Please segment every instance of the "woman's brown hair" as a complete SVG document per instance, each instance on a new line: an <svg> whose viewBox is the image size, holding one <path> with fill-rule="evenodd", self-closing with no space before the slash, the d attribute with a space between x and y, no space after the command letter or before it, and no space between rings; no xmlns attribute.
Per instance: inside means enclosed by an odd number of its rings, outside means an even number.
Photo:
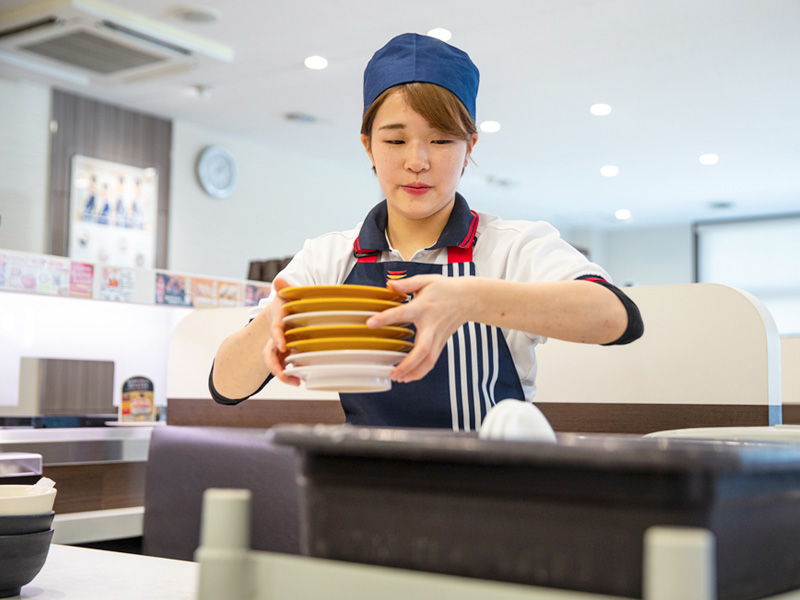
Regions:
<svg viewBox="0 0 800 600"><path fill-rule="evenodd" d="M430 126L443 132L463 139L468 142L477 131L475 124L467 110L454 94L441 86L424 82L411 82L389 88L380 94L365 113L362 123L361 134L370 137L375 117L380 107L389 95L395 92L402 92L409 106L426 120Z"/></svg>

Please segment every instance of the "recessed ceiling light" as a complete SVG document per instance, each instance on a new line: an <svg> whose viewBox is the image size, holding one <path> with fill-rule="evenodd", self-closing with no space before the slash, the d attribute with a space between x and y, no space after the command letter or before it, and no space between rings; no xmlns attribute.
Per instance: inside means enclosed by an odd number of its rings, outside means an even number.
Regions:
<svg viewBox="0 0 800 600"><path fill-rule="evenodd" d="M480 123L479 127L482 132L489 133L493 133L497 132L501 129L501 125L498 121L488 120Z"/></svg>
<svg viewBox="0 0 800 600"><path fill-rule="evenodd" d="M609 115L612 109L610 105L600 103L602 104L594 104L590 106L589 110L592 115L597 116L605 116Z"/></svg>
<svg viewBox="0 0 800 600"><path fill-rule="evenodd" d="M325 69L328 65L328 61L324 57L318 56L308 56L304 61L304 65L308 68L314 70L320 70Z"/></svg>
<svg viewBox="0 0 800 600"><path fill-rule="evenodd" d="M703 154L699 156L699 160L700 164L705 165L713 165L718 163L719 159L718 155L714 154Z"/></svg>
<svg viewBox="0 0 800 600"><path fill-rule="evenodd" d="M629 221L632 217L632 212L628 209L617 209L614 214L615 218L622 221Z"/></svg>
<svg viewBox="0 0 800 600"><path fill-rule="evenodd" d="M619 167L612 165L608 165L601 167L600 172L602 176L609 177L613 177L617 176L619 172Z"/></svg>
<svg viewBox="0 0 800 600"><path fill-rule="evenodd" d="M449 41L452 37L452 33L448 30L443 28L435 28L428 31L426 35L439 39L445 42Z"/></svg>

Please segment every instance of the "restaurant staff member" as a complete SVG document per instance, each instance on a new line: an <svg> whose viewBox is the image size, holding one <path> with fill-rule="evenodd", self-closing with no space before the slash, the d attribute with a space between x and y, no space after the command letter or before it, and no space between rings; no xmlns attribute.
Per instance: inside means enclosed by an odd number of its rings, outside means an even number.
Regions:
<svg viewBox="0 0 800 600"><path fill-rule="evenodd" d="M235 404L254 394L271 374L296 386L300 381L284 372L286 351L281 312L284 302L274 292L288 286L355 284L388 287L412 295L411 301L373 316L366 322L371 328L410 322L416 327L415 346L392 372L392 389L381 393L339 394L348 423L363 425L434 427L476 430L489 409L502 399L534 400L536 367L534 347L549 337L583 343L624 344L639 338L644 330L638 309L623 292L611 284L607 273L560 238L556 229L544 222L507 221L471 210L456 188L478 139L475 111L479 71L465 52L432 37L406 33L391 40L372 57L364 72L364 109L361 139L385 197L356 228L311 239L275 279L273 293L249 324L226 339L219 348L208 382L213 396L220 403Z"/></svg>

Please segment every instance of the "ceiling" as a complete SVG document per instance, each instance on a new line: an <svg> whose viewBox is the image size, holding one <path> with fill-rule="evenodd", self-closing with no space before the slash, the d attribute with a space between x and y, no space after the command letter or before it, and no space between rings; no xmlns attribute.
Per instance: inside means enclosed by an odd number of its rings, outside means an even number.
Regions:
<svg viewBox="0 0 800 600"><path fill-rule="evenodd" d="M207 0L191 4L217 10L221 19L211 24L186 23L175 16L176 0L104 0L110 4L228 46L235 50L235 60L141 83L83 86L32 74L0 62L0 76L30 79L162 117L178 119L360 170L370 168L359 142L362 70L374 51L396 34L444 27L453 32L451 43L467 51L481 70L477 120L497 120L503 126L498 133L482 135L460 188L475 208L509 218L548 219L560 227L608 229L663 226L702 220L800 212L800 3L796 0L466 0L306 0L302 2L274 2L254 0ZM304 57L319 54L329 59L329 68L315 72L302 66ZM594 117L587 109L596 102L613 106L610 116ZM0 13L30 4L30 0L0 0ZM720 155L716 166L702 166L697 160L703 152ZM190 97L187 86L208 85L209 95ZM613 212L622 207L633 212L630 222L616 221ZM619 166L618 177L602 177L600 166ZM285 119L287 112L311 115L313 122Z"/></svg>

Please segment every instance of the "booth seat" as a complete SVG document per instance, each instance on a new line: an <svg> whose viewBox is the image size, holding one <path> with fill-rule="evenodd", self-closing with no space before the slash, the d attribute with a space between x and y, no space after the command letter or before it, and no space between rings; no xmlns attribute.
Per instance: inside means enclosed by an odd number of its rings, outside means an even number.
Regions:
<svg viewBox="0 0 800 600"><path fill-rule="evenodd" d="M165 558L191 560L199 543L202 496L207 488L238 488L252 490L252 519L251 544L254 549L291 554L299 554L299 489L297 481L298 459L293 449L272 444L268 431L261 429L168 426L154 428L150 444L145 486L144 515L142 548L144 554Z"/></svg>

